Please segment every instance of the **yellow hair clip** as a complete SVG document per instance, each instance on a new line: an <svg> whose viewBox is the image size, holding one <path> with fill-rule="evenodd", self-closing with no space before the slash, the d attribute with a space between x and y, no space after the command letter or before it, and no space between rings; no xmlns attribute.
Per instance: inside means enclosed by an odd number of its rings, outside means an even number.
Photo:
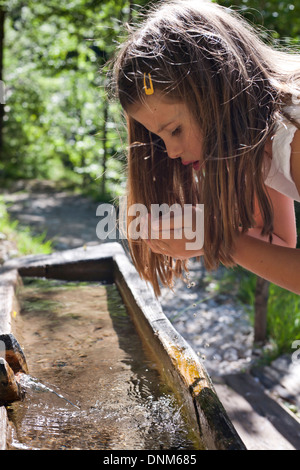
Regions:
<svg viewBox="0 0 300 470"><path fill-rule="evenodd" d="M147 86L146 81L146 73L144 73L144 86L145 94L148 95L152 95L154 92L153 83L151 78L151 74L149 72L148 74L150 87Z"/></svg>

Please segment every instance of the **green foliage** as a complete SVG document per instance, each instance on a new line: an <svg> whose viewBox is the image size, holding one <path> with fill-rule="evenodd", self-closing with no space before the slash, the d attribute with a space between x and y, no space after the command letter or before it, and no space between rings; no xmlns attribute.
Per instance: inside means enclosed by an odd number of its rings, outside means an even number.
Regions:
<svg viewBox="0 0 300 470"><path fill-rule="evenodd" d="M299 2L294 2L287 0L231 0L218 0L215 2L224 6L234 8L239 12L252 24L256 26L262 32L262 36L266 37L271 36L275 42L285 45L299 44L300 34L300 6Z"/></svg>
<svg viewBox="0 0 300 470"><path fill-rule="evenodd" d="M71 2L64 0L52 0L45 2L34 0L9 0L0 2L6 12L4 63L4 78L7 94L4 119L3 138L4 147L0 164L0 177L5 178L49 178L53 180L68 179L75 184L91 188L96 193L103 195L107 192L114 195L122 193L125 184L124 157L127 140L120 109L106 98L106 64L124 36L124 23L134 17L135 12L148 5L146 0L136 2L120 0L75 0ZM263 0L218 0L221 5L236 7L252 22L272 32L273 38L288 43L299 40L300 32L300 5L287 1Z"/></svg>
<svg viewBox="0 0 300 470"><path fill-rule="evenodd" d="M275 341L278 355L286 352L291 353L291 346L294 340L300 340L300 296L287 291L271 283L268 304L268 313L267 320L268 336Z"/></svg>
<svg viewBox="0 0 300 470"><path fill-rule="evenodd" d="M114 192L117 186L121 192L124 182L124 143L126 139L120 110L107 99L105 64L116 47L116 39L123 27L123 22L128 16L128 2L118 1L101 2L80 0L70 2L54 0L44 3L34 0L25 3L21 0L10 0L6 5L4 78L7 94L3 130L4 150L0 165L0 171L3 178L48 178L55 180L70 178L74 183Z"/></svg>
<svg viewBox="0 0 300 470"><path fill-rule="evenodd" d="M272 344L272 358L284 353L291 353L291 346L294 340L300 340L300 296L275 285L270 282L267 310L267 338ZM227 286L227 291L231 292L236 289L236 298L248 311L252 324L254 324L255 302L256 276L240 267L236 268L225 273L220 285Z"/></svg>

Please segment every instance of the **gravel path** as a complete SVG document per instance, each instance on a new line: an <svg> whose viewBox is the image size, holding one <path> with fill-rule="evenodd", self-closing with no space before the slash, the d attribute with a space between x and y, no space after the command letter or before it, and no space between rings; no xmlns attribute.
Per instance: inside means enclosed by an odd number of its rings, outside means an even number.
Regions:
<svg viewBox="0 0 300 470"><path fill-rule="evenodd" d="M180 334L187 340L204 362L212 378L225 374L241 371L249 366L252 357L253 331L246 309L238 303L234 295L230 293L221 294L214 288L224 273L222 268L217 272L210 276L210 283L206 279L207 274L204 267L197 262L190 262L189 277L178 281L173 292L168 289L162 289L161 303L166 314Z"/></svg>

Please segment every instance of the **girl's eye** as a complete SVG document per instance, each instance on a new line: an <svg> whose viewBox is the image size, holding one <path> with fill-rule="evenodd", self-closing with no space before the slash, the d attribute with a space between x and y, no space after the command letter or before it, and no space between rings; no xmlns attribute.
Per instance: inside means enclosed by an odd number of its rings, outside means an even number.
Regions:
<svg viewBox="0 0 300 470"><path fill-rule="evenodd" d="M171 135L174 136L179 135L181 132L181 126L179 126L173 131L172 131Z"/></svg>

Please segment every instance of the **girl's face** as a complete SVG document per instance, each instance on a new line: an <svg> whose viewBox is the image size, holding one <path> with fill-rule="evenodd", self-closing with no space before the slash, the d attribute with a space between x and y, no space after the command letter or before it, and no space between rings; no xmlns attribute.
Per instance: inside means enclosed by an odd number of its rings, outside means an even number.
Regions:
<svg viewBox="0 0 300 470"><path fill-rule="evenodd" d="M161 138L165 145L168 156L172 159L180 158L183 165L187 165L191 164L196 171L200 169L200 165L202 161L202 135L199 127L192 115L185 104L181 102L169 101L157 94L146 97L144 102L130 106L128 115L141 124L151 132Z"/></svg>

